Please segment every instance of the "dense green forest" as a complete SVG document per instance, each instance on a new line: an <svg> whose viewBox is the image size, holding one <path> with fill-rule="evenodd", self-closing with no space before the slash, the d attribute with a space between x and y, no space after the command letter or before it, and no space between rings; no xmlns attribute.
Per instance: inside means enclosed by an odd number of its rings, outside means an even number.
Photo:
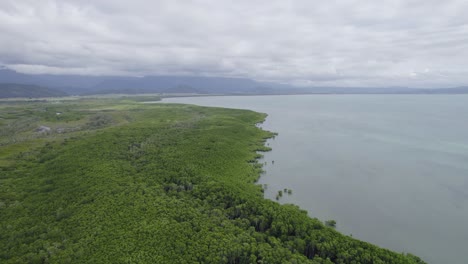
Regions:
<svg viewBox="0 0 468 264"><path fill-rule="evenodd" d="M36 102L0 102L0 263L424 263L419 258L410 254L396 253L344 235L325 225L294 205L283 205L263 198L262 185L255 184L262 170L259 152L269 150L263 142L273 134L255 127L267 116L251 111L201 107L185 105L140 104L141 98L118 98Z"/></svg>

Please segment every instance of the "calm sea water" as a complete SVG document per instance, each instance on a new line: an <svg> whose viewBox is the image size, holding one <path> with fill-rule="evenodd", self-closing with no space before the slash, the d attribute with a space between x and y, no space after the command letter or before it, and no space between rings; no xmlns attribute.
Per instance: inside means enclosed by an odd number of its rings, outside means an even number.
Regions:
<svg viewBox="0 0 468 264"><path fill-rule="evenodd" d="M468 154L468 95L301 95L297 96L248 96L179 98L165 99L164 102L170 102L249 109L269 114L263 129L279 132L279 136L267 142L273 151L265 154L266 173L259 182L268 185L265 196L273 200L277 191L285 188L292 189L293 193L282 198L280 203L293 203L308 211L310 216L324 220L333 219L337 221L337 229L343 233L400 252L410 252L421 257L429 263L468 263Z"/></svg>

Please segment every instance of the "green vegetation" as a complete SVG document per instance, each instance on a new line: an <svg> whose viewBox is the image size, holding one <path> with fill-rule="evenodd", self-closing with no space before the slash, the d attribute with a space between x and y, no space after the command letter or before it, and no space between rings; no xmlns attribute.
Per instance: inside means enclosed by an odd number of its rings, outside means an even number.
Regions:
<svg viewBox="0 0 468 264"><path fill-rule="evenodd" d="M336 226L336 221L334 220L329 220L325 221L325 224L326 226L335 228Z"/></svg>
<svg viewBox="0 0 468 264"><path fill-rule="evenodd" d="M127 99L113 99L43 102L0 103L0 225L0 263L424 263L416 256L395 253L341 234L317 220L309 217L306 212L293 205L282 205L263 198L263 187L255 183L262 170L256 150L265 150L264 141L273 134L255 127L266 115L249 111L199 107L184 105L144 104ZM51 129L45 132L37 129L40 125Z"/></svg>
<svg viewBox="0 0 468 264"><path fill-rule="evenodd" d="M283 190L279 190L276 196L275 195L275 199L278 201L283 197L283 194L286 194L291 195L292 194L292 190L290 189L284 188ZM265 186L264 189L266 189Z"/></svg>

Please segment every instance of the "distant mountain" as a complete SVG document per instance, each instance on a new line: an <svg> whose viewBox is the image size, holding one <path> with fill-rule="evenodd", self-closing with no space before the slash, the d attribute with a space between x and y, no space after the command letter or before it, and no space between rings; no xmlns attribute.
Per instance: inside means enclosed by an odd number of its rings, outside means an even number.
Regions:
<svg viewBox="0 0 468 264"><path fill-rule="evenodd" d="M94 93L103 93L129 91L152 93L185 93L208 94L244 94L267 93L273 93L273 89L262 87L264 84L249 79L237 78L215 77L176 76L147 76L149 77L118 79L111 79L101 82L92 89Z"/></svg>
<svg viewBox="0 0 468 264"><path fill-rule="evenodd" d="M19 73L8 69L0 69L0 83L11 83L37 85L54 89L72 95L85 95L119 93L126 94L149 93L163 93L170 94L174 93L197 94L243 94L247 95L258 94L375 94L468 94L468 87L447 88L439 89L420 89L400 87L375 88L353 87L300 87L291 85L268 82L260 82L244 78L212 77L188 76L152 76L138 77L59 75L42 74L36 75Z"/></svg>
<svg viewBox="0 0 468 264"><path fill-rule="evenodd" d="M0 69L0 82L16 83L21 84L32 84L57 89L72 95L120 93L168 93L229 94L273 93L267 86L275 86L275 84L260 83L249 79L237 78L213 77L177 76L157 76L135 77L107 76L89 76L41 74L37 75L19 73L8 69ZM287 87L293 88L291 85Z"/></svg>
<svg viewBox="0 0 468 264"><path fill-rule="evenodd" d="M73 95L79 95L85 93L89 93L93 87L102 82L108 79L110 77L96 76L65 75L37 74L25 74L17 72L12 70L6 69L0 69L0 83L9 83L28 84L51 88L62 91L68 94Z"/></svg>
<svg viewBox="0 0 468 264"><path fill-rule="evenodd" d="M0 67L0 83L10 83L31 84L38 84L39 79L34 75L30 75L19 73L11 70L5 69L1 69Z"/></svg>
<svg viewBox="0 0 468 264"><path fill-rule="evenodd" d="M429 94L468 94L468 87L457 87L453 88L437 89L432 89L424 90L424 93Z"/></svg>
<svg viewBox="0 0 468 264"><path fill-rule="evenodd" d="M32 98L49 97L53 97L66 96L67 94L62 91L60 91L48 88L38 86L34 85L21 84L7 83L0 83L0 98Z"/></svg>

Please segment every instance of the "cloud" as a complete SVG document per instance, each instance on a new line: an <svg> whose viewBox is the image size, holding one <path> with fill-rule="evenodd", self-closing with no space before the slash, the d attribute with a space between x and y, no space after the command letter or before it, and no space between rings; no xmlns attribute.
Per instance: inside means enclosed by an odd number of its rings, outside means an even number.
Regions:
<svg viewBox="0 0 468 264"><path fill-rule="evenodd" d="M0 64L22 72L64 74L119 75L185 74L211 76L234 76L290 83L321 86L395 86L440 87L468 85L468 18L463 12L468 9L468 2L464 0L435 1L395 0L376 1L364 0L320 1L244 0L232 1L196 0L192 1L94 0L3 0L0 9Z"/></svg>

